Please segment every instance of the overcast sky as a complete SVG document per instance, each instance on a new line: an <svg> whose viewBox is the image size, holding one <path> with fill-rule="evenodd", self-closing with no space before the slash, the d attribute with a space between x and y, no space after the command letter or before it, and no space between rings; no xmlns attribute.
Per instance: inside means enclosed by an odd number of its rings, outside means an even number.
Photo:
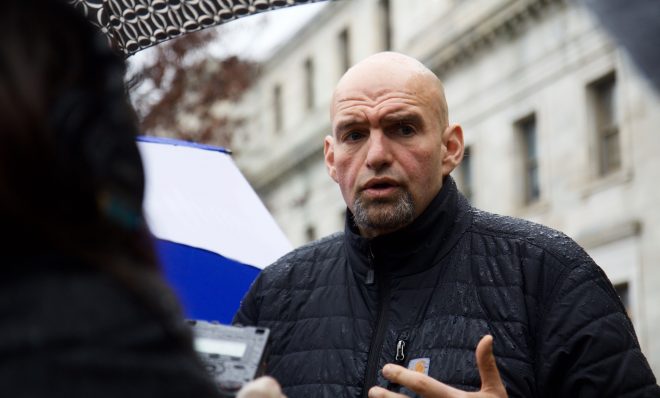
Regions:
<svg viewBox="0 0 660 398"><path fill-rule="evenodd" d="M226 36L229 40L222 40L211 50L221 55L226 51L233 54L237 54L256 59L262 59L270 55L273 49L288 39L327 4L327 2L321 2L304 5L296 6L263 13L233 21L221 27L226 32Z"/></svg>

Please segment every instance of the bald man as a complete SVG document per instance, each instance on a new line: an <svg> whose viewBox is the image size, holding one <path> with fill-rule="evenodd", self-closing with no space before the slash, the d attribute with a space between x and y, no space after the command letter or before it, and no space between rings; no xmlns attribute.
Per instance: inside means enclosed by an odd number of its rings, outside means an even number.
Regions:
<svg viewBox="0 0 660 398"><path fill-rule="evenodd" d="M349 69L335 88L331 107L332 134L324 140L325 161L331 178L338 184L347 206L345 230L294 250L263 271L248 292L235 319L236 323L269 327L273 333L268 373L278 379L287 397L440 397L463 396L465 390L484 397L522 396L527 397L650 395L660 393L624 309L610 282L580 247L561 233L521 220L493 215L474 209L458 191L449 173L461 162L464 148L461 125L450 123L443 88L437 77L418 61L399 53L377 53Z"/></svg>

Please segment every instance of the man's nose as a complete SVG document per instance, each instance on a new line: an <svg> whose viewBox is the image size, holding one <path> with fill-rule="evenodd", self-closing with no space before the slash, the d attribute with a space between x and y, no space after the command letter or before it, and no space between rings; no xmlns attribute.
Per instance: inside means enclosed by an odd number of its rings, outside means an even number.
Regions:
<svg viewBox="0 0 660 398"><path fill-rule="evenodd" d="M392 156L390 144L387 137L379 131L372 131L369 136L367 154L367 166L374 170L379 170L390 165L392 161Z"/></svg>

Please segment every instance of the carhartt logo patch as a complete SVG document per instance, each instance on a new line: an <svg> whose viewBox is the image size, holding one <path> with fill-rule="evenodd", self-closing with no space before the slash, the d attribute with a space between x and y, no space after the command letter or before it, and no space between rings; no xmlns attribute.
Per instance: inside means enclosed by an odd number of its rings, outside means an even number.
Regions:
<svg viewBox="0 0 660 398"><path fill-rule="evenodd" d="M428 372L430 364L430 358L419 358L415 359L412 359L409 363L407 368L416 372L421 373L428 376Z"/></svg>

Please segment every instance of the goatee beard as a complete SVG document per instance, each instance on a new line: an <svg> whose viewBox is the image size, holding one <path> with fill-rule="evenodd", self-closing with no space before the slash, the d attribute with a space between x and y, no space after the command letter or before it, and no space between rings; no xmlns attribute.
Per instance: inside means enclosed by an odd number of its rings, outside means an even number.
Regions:
<svg viewBox="0 0 660 398"><path fill-rule="evenodd" d="M393 231L409 224L414 220L415 208L412 194L408 191L403 191L393 199L382 199L366 201L359 194L354 202L353 215L354 221L360 230L384 231L385 232Z"/></svg>

